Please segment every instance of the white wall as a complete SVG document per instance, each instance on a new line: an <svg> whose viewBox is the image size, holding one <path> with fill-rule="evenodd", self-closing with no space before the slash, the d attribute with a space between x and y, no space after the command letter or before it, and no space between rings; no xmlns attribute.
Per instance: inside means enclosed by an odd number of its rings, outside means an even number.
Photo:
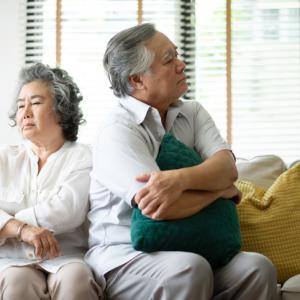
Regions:
<svg viewBox="0 0 300 300"><path fill-rule="evenodd" d="M24 58L24 29L20 23L20 20L24 19L22 15L24 13L24 9L22 9L22 0L0 0L0 144L5 144L18 142L20 138L16 128L11 128L8 124L9 120L7 116L10 106L14 96L14 89L16 85L16 81L19 70L23 64Z"/></svg>

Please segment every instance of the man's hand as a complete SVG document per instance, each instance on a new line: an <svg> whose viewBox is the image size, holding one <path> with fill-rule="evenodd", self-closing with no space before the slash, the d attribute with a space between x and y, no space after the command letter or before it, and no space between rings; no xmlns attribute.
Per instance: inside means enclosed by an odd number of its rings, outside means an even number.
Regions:
<svg viewBox="0 0 300 300"><path fill-rule="evenodd" d="M162 204L156 211L148 213L142 212L145 215L153 219L158 220L170 220L179 219L183 218L188 217L200 211L212 203L217 199L221 197L225 198L232 199L237 203L239 203L241 196L241 192L233 185L226 189L218 191L213 192L205 191L193 191L191 190L182 192L182 196L168 206L166 210Z"/></svg>
<svg viewBox="0 0 300 300"><path fill-rule="evenodd" d="M60 251L58 242L54 236L48 229L40 227L36 227L29 225L24 225L26 226L22 229L21 236L21 240L35 247L35 255L41 258L45 258L50 259L56 257L60 255Z"/></svg>
<svg viewBox="0 0 300 300"><path fill-rule="evenodd" d="M235 185L232 185L232 186L222 191L221 192L220 197L227 198L232 198L233 201L237 204L239 204L241 200L242 196L242 194L240 190L239 191Z"/></svg>
<svg viewBox="0 0 300 300"><path fill-rule="evenodd" d="M162 171L145 174L136 177L136 180L140 182L147 182L146 186L139 191L136 195L134 199L140 209L144 215L151 215L153 219L158 216L168 209L171 205L179 199L184 191L184 187L182 185L182 181L180 175L180 173L175 170L168 171Z"/></svg>

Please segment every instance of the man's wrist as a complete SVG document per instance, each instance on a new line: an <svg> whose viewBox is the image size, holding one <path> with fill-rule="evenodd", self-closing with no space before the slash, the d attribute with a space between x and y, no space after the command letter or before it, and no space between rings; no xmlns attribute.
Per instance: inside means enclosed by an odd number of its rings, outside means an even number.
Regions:
<svg viewBox="0 0 300 300"><path fill-rule="evenodd" d="M177 172L177 173L178 179L179 177L178 181L180 185L181 189L183 192L190 189L189 186L189 176L188 176L186 171L185 168L180 169L175 170L173 171Z"/></svg>

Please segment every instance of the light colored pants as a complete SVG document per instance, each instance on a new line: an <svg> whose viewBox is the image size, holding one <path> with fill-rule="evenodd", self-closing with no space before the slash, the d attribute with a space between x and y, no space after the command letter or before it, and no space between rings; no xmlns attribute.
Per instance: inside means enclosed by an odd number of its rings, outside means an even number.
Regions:
<svg viewBox="0 0 300 300"><path fill-rule="evenodd" d="M271 262L265 256L255 253L242 252L238 254L225 266L213 272L207 261L202 257L193 253L179 252L156 252L151 254L141 254L129 262L117 268L106 274L107 284L106 291L109 300L206 300L210 299L219 300L223 300L228 299L233 300L271 300L276 295L276 272Z"/></svg>
<svg viewBox="0 0 300 300"><path fill-rule="evenodd" d="M0 273L0 300L36 300L45 299L78 300L90 300L103 299L101 290L95 281L89 267L82 263L69 263L60 268L57 273L49 273L40 269L38 269L32 266L10 267Z"/></svg>

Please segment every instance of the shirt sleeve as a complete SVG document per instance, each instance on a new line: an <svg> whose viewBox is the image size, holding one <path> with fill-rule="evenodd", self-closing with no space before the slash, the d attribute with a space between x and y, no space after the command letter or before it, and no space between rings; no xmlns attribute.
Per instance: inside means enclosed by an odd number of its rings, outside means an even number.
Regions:
<svg viewBox="0 0 300 300"><path fill-rule="evenodd" d="M58 234L71 230L81 225L85 221L88 209L88 198L90 182L90 178L89 174L91 170L91 157L89 153L89 159L79 159L73 162L73 167L63 178L59 185L55 188L55 192L50 195L48 199L39 203L34 206L19 211L15 216L17 219L32 225L37 226L44 227Z"/></svg>
<svg viewBox="0 0 300 300"><path fill-rule="evenodd" d="M214 121L209 114L199 102L194 102L196 106L195 113L194 121L195 137L195 148L200 154L203 159L207 159L208 158L217 152L224 149L231 150L230 146L227 144L220 134L219 130L216 126Z"/></svg>
<svg viewBox="0 0 300 300"><path fill-rule="evenodd" d="M10 195L9 196L6 191L5 193L3 188L1 188L3 179L7 177L7 163L4 162L8 160L6 159L7 149L6 147L0 146L0 168L1 172L0 177L0 202L4 203ZM0 230L4 229L3 228L9 220L14 218L14 216L8 213L4 210L0 208ZM2 245L6 240L5 238L0 238L0 245Z"/></svg>
<svg viewBox="0 0 300 300"><path fill-rule="evenodd" d="M13 215L12 217L11 215L7 213L3 210L0 209L0 230L3 229L3 228L7 222L11 219L13 219ZM0 246L5 243L6 239L7 238L0 238Z"/></svg>
<svg viewBox="0 0 300 300"><path fill-rule="evenodd" d="M159 169L149 149L149 142L146 136L141 133L138 129L120 122L121 123L115 123L106 127L99 132L93 154L93 163L92 180L97 181L106 187L110 192L123 199L130 205L135 194L146 184L135 181L135 177L144 173L159 171Z"/></svg>
<svg viewBox="0 0 300 300"><path fill-rule="evenodd" d="M0 209L0 230L2 229L9 220L13 218L13 216L4 211L5 210Z"/></svg>

